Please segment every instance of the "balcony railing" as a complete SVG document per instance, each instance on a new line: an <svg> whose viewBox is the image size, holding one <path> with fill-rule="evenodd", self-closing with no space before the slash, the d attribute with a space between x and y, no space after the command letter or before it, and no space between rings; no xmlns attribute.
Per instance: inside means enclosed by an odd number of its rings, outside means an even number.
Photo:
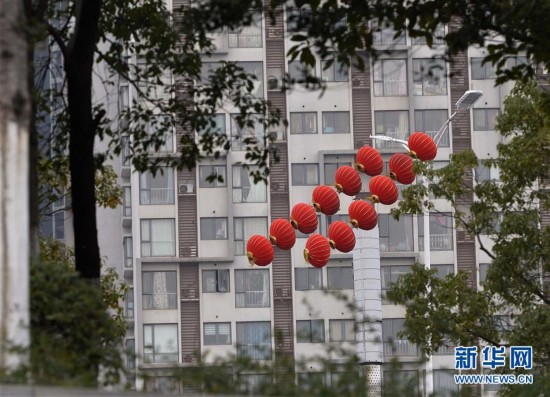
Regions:
<svg viewBox="0 0 550 397"><path fill-rule="evenodd" d="M140 193L140 201L142 205L153 205L174 204L174 188L151 188L147 190L142 190Z"/></svg>
<svg viewBox="0 0 550 397"><path fill-rule="evenodd" d="M236 307L242 308L265 307L269 307L270 303L268 293L263 291L247 291L243 292L236 292Z"/></svg>
<svg viewBox="0 0 550 397"><path fill-rule="evenodd" d="M451 234L430 234L430 249L436 251L448 251L453 249L453 242ZM419 237L419 248L422 252L424 249L424 245L423 237Z"/></svg>
<svg viewBox="0 0 550 397"><path fill-rule="evenodd" d="M374 96L407 96L407 80L389 80L391 81L374 82Z"/></svg>
<svg viewBox="0 0 550 397"><path fill-rule="evenodd" d="M394 340L391 342L384 342L383 346L384 356L387 357L411 357L418 356L418 349L416 345L412 343L407 340Z"/></svg>
<svg viewBox="0 0 550 397"><path fill-rule="evenodd" d="M432 353L435 355L454 355L454 347L446 346L442 346Z"/></svg>
<svg viewBox="0 0 550 397"><path fill-rule="evenodd" d="M374 144L377 149L397 149L402 150L403 146L399 143L395 142L375 140ZM394 138L407 141L409 134L408 132L386 132L382 134L375 134L378 135L383 135Z"/></svg>
<svg viewBox="0 0 550 397"><path fill-rule="evenodd" d="M266 343L262 345L255 344L245 345L237 345L237 355L240 357L247 357L254 360L269 360L271 357L271 345Z"/></svg>
<svg viewBox="0 0 550 397"><path fill-rule="evenodd" d="M228 37L229 39L229 48L262 48L262 38L261 34L247 34L233 33L229 33Z"/></svg>
<svg viewBox="0 0 550 397"><path fill-rule="evenodd" d="M157 293L151 295L143 294L143 310L158 310L177 309L177 293Z"/></svg>

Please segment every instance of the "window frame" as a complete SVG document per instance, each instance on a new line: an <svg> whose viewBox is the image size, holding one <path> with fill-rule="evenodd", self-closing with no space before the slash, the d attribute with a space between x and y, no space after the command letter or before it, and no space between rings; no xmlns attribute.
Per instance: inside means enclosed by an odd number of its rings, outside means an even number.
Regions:
<svg viewBox="0 0 550 397"><path fill-rule="evenodd" d="M203 346L213 346L232 345L232 335L231 322L204 322L202 324L203 332L202 337L203 335ZM207 343L206 326L212 326L212 324L215 328L215 343ZM228 326L228 340L224 342L220 342L220 325Z"/></svg>
<svg viewBox="0 0 550 397"><path fill-rule="evenodd" d="M330 135L343 134L347 134L351 133L350 111L324 111L321 113L322 121L322 134ZM332 116L333 120L334 128L334 132L327 132L327 127L328 122L327 117ZM344 125L340 125L343 120L345 120Z"/></svg>
<svg viewBox="0 0 550 397"><path fill-rule="evenodd" d="M429 135L433 138L440 128L445 122L448 118L448 109L414 109L414 115L415 131L422 131ZM426 121L427 117L431 112L433 114L437 112L441 114L445 113L440 127L435 130L428 130L424 127L429 123ZM438 144L438 147L446 148L450 147L449 130L447 129L441 138Z"/></svg>
<svg viewBox="0 0 550 397"><path fill-rule="evenodd" d="M230 293L230 273L229 269L203 269L201 275L202 280L201 284L202 288L202 293ZM214 273L215 280L215 286L214 290L209 290L207 279L208 281L207 273ZM222 285L220 274L222 273L226 274L226 284L225 289Z"/></svg>
<svg viewBox="0 0 550 397"><path fill-rule="evenodd" d="M329 342L356 342L355 325L355 320L351 319L329 319ZM335 323L340 323L340 331L343 338L339 339L336 339L332 332L332 324L337 324ZM347 337L349 332L353 332L353 339ZM348 329L351 325L351 331Z"/></svg>
<svg viewBox="0 0 550 397"><path fill-rule="evenodd" d="M145 363L166 363L179 362L179 357L180 351L178 337L178 323L147 323L143 325L143 358ZM155 328L162 326L169 326L175 329L175 335L176 351L168 352L162 352L156 353L155 350L157 346L155 339ZM154 351L151 353L146 353L147 345L145 340L147 332L147 327L151 327L151 332L152 346L149 348ZM177 356L173 359L156 361L155 358L156 355L173 355ZM147 355L153 355L153 360L151 361L147 359Z"/></svg>
<svg viewBox="0 0 550 397"><path fill-rule="evenodd" d="M271 307L271 283L269 269L235 269L234 273L235 293L235 308L260 308ZM250 280L254 273L258 278L261 274L262 286L262 290L253 289L249 289L251 283L260 279ZM254 294L249 295L252 299L247 299L247 293L257 293L261 292L261 299L257 299ZM243 275L247 275L245 279L241 281L238 279ZM243 289L240 288L240 284L243 284ZM256 294L259 298L260 294ZM253 303L249 304L251 300ZM256 303L260 300L259 304Z"/></svg>
<svg viewBox="0 0 550 397"><path fill-rule="evenodd" d="M267 185L263 181L255 182L250 180L250 171L254 172L258 170L258 166L251 166L247 169L241 165L232 165L232 202L235 204L258 203L267 203ZM239 174L240 184L236 184L235 179L237 174ZM245 180L248 186L243 183ZM248 194L243 194L248 190ZM236 195L239 191L241 193ZM247 198L251 196L250 200Z"/></svg>
<svg viewBox="0 0 550 397"><path fill-rule="evenodd" d="M227 187L227 171L225 163L224 165L199 165L199 188L210 188ZM211 182L209 182L205 179L209 176L215 174L216 178ZM203 178L204 174L203 174L202 170L206 170L211 169L212 171ZM220 175L220 170L223 170L222 175L223 182L220 182L217 178Z"/></svg>
<svg viewBox="0 0 550 397"><path fill-rule="evenodd" d="M201 217L199 221L200 223L200 241L223 241L228 240L229 236L228 229L228 217ZM215 228L216 230L212 236L206 236L205 233L206 228L203 222L208 222L206 221L213 222L211 226ZM221 220L222 222L221 231L225 230L225 234L224 237L218 238L217 234L220 229L215 221ZM222 225L225 224L225 227Z"/></svg>
<svg viewBox="0 0 550 397"><path fill-rule="evenodd" d="M234 237L233 239L234 243L234 256L246 256L246 244L248 240L244 238L249 236L245 236L246 232L245 227L246 220L265 220L265 229L261 233L257 233L263 235L268 235L268 217L262 217L256 216L252 217L233 217ZM240 220L241 222L243 230L238 233L237 229L237 225ZM242 244L242 251L237 249L237 243ZM242 239L237 237L238 235L242 235Z"/></svg>
<svg viewBox="0 0 550 397"><path fill-rule="evenodd" d="M373 97L404 97L408 96L408 70L407 59L401 58L389 58L387 59L379 59L373 62L373 70L372 74L373 82ZM406 80L391 80L387 78L386 73L387 68L383 65L390 62L402 62L403 66L396 66L396 70L404 66L405 71L404 75ZM386 89L386 83L393 82L400 83L397 86L396 93ZM381 84L382 90L377 89L377 84ZM379 69L379 76L377 72Z"/></svg>
<svg viewBox="0 0 550 397"><path fill-rule="evenodd" d="M430 226L430 251L450 251L454 250L454 218L450 212L430 212L429 216ZM449 219L450 226L450 233L446 234L439 234L433 233L434 229L432 224L438 216L443 216L447 219ZM424 241L424 216L418 216L417 221L418 225L418 229L419 251L423 251L424 249L423 245ZM448 236L450 243L445 243L442 245L448 245L449 248L444 247L440 248L432 246L432 236ZM432 222L432 215L434 219ZM447 228L449 225L445 225Z"/></svg>
<svg viewBox="0 0 550 397"><path fill-rule="evenodd" d="M140 221L140 239L141 257L174 257L176 254L176 243L175 218L142 218ZM155 241L158 243L172 243L173 249L171 253L167 255L153 255L153 245L155 242L152 238L152 226L153 222L159 222L162 221L171 221L171 229L173 241ZM149 240L144 240L144 224L148 224L149 231L148 229ZM150 255L144 255L144 244L149 244Z"/></svg>
<svg viewBox="0 0 550 397"><path fill-rule="evenodd" d="M323 290L323 274L322 269L318 268L306 267L297 267L294 269L295 285L295 291L302 291L319 290ZM312 283L310 282L311 276L310 278L310 273L318 273L319 285L318 287L311 288ZM298 281L297 283L298 277L298 273L304 273L306 278L304 284L308 288L299 288Z"/></svg>
<svg viewBox="0 0 550 397"><path fill-rule="evenodd" d="M253 360L270 360L272 357L273 346L272 345L272 336L271 321L245 321L241 322L236 322L236 337L237 357L247 357ZM244 338L240 338L239 331L242 329L246 336L251 335L252 331L247 328L252 325L261 325L267 333L267 337L263 337L264 341L258 344L246 342L246 344L241 343L239 339L248 339L248 337ZM247 354L252 350L253 355ZM247 349L243 354L243 347Z"/></svg>
<svg viewBox="0 0 550 397"><path fill-rule="evenodd" d="M340 62L335 58L330 66L326 66L329 61L325 60L321 62L321 80L327 82L349 82L349 68L344 63ZM339 76L344 76L345 74L345 78Z"/></svg>
<svg viewBox="0 0 550 397"><path fill-rule="evenodd" d="M142 271L141 278L142 276L142 310L178 310L178 292L177 273L174 269L173 271L152 270L150 271ZM166 293L155 293L155 273L165 273L166 286L165 284ZM166 300L167 304L166 307L157 307L154 297L159 295L166 295ZM150 274L152 275L152 291L146 291L146 287L145 276ZM149 300L145 297L150 297L151 305L144 303ZM173 287L173 291L170 293L170 287ZM169 283L168 280L173 280L173 283ZM169 298L172 297L172 300Z"/></svg>
<svg viewBox="0 0 550 397"><path fill-rule="evenodd" d="M354 283L353 266L328 266L327 269L327 290L354 290ZM334 279L334 275L337 271L338 275L338 279ZM347 284L350 280L350 274L351 276L351 284ZM345 276L344 272L349 272L349 274ZM331 278L331 273L333 275Z"/></svg>
<svg viewBox="0 0 550 397"><path fill-rule="evenodd" d="M412 58L413 76L413 96L446 96L448 92L447 65L444 59L422 58ZM426 85L437 85L444 88L444 92L432 93L426 93ZM438 73L442 73L442 76L437 76L431 71L435 70ZM416 84L421 84L421 90L416 90ZM440 84L436 83L440 80ZM420 95L416 93L420 91Z"/></svg>
<svg viewBox="0 0 550 397"><path fill-rule="evenodd" d="M296 320L296 343L325 343L325 338L324 319L312 319L310 320ZM308 330L306 333L298 331L300 325L307 325ZM318 333L320 329L320 337L315 337L314 324L318 327L317 331Z"/></svg>
<svg viewBox="0 0 550 397"><path fill-rule="evenodd" d="M290 122L289 124L290 134L297 135L313 135L318 134L318 127L317 112L290 112ZM312 120L314 121L314 131L310 132L303 132L308 129L304 127L306 127L308 123L307 116L313 116ZM300 117L301 131L297 132L293 129L295 123L294 119L297 117Z"/></svg>
<svg viewBox="0 0 550 397"><path fill-rule="evenodd" d="M487 80L496 78L496 72L494 67L491 62L487 62L483 64L484 57L470 57L471 80Z"/></svg>
<svg viewBox="0 0 550 397"><path fill-rule="evenodd" d="M159 174L153 176L153 174L148 170L139 174L139 199L140 205L173 205L175 202L175 177L174 170L169 167L162 167L163 169L162 177L166 176L167 187L163 188L151 188L152 180L156 179ZM167 193L167 201L157 200L160 202L153 202L151 194L153 190L164 189ZM144 187L144 184L148 185L148 188ZM146 196L149 200L144 200ZM148 196L144 194L148 192Z"/></svg>
<svg viewBox="0 0 550 397"><path fill-rule="evenodd" d="M319 184L319 163L291 163L291 178L292 186L315 186ZM308 169L310 169L313 168L316 170L316 179L313 181L308 181ZM297 180L297 169L302 168L303 182Z"/></svg>
<svg viewBox="0 0 550 397"><path fill-rule="evenodd" d="M472 111L472 127L473 131L479 131L483 132L488 131L496 131L496 126L497 122L496 119L500 114L500 108L473 108ZM481 129L480 126L479 119L476 120L476 115L482 114L483 112L484 124ZM494 119L494 125L492 125L491 119ZM493 114L496 112L496 115Z"/></svg>

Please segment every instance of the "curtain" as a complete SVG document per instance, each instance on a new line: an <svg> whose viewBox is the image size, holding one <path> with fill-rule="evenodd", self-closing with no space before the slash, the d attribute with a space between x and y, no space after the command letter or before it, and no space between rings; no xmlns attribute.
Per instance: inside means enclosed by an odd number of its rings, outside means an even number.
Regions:
<svg viewBox="0 0 550 397"><path fill-rule="evenodd" d="M175 234L174 219L156 219L151 221L151 241L152 245L151 254L153 256L175 256Z"/></svg>
<svg viewBox="0 0 550 397"><path fill-rule="evenodd" d="M169 306L168 300L167 277L167 272L154 272L152 277L153 281L153 309L167 309Z"/></svg>
<svg viewBox="0 0 550 397"><path fill-rule="evenodd" d="M342 324L341 320L330 320L329 326L330 336L330 340L333 341L342 341L344 336L342 330Z"/></svg>

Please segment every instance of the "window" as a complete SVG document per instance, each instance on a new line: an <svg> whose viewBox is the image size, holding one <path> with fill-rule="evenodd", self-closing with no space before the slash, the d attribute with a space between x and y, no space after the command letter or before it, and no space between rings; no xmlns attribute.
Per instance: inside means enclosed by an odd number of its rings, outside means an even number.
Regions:
<svg viewBox="0 0 550 397"><path fill-rule="evenodd" d="M123 217L131 217L132 215L132 208L131 191L131 187L129 186L124 186L123 189Z"/></svg>
<svg viewBox="0 0 550 397"><path fill-rule="evenodd" d="M132 237L124 237L123 239L124 253L124 261L125 267L130 267L130 269L133 265L133 242Z"/></svg>
<svg viewBox="0 0 550 397"><path fill-rule="evenodd" d="M430 213L430 249L436 251L446 251L453 250L453 219L450 213ZM424 221L423 216L419 216L418 221L419 249L424 250Z"/></svg>
<svg viewBox="0 0 550 397"><path fill-rule="evenodd" d="M154 175L149 171L140 174L140 205L157 205L174 204L174 171L170 168L162 168Z"/></svg>
<svg viewBox="0 0 550 397"><path fill-rule="evenodd" d="M373 45L391 45L393 44L406 45L406 35L403 33L396 37L395 36L396 32L387 22L382 24L382 26L378 26L378 21L372 19L371 24L371 29L373 33Z"/></svg>
<svg viewBox="0 0 550 397"><path fill-rule="evenodd" d="M444 36L445 38L445 25L441 24L439 24L436 28L436 29L433 33L433 44L436 45L444 45L445 43ZM412 44L413 45L423 45L427 44L427 42L426 37L421 36L423 37L417 37L411 38Z"/></svg>
<svg viewBox="0 0 550 397"><path fill-rule="evenodd" d="M125 318L133 320L134 316L134 293L133 288L128 288L126 291L125 295L124 304L124 316Z"/></svg>
<svg viewBox="0 0 550 397"><path fill-rule="evenodd" d="M473 127L474 131L492 131L496 129L496 120L499 113L499 109L473 109Z"/></svg>
<svg viewBox="0 0 550 397"><path fill-rule="evenodd" d="M268 234L267 217L261 217L239 218L235 217L234 220L234 241L235 255L246 255L246 244L249 237L256 234L262 235L263 236Z"/></svg>
<svg viewBox="0 0 550 397"><path fill-rule="evenodd" d="M240 308L270 307L270 289L269 270L261 270L251 269L249 270L235 270L235 292L236 307Z"/></svg>
<svg viewBox="0 0 550 397"><path fill-rule="evenodd" d="M336 60L334 60L328 67L328 61L321 61L321 77L323 81L332 82L347 82L349 73L348 72L348 66Z"/></svg>
<svg viewBox="0 0 550 397"><path fill-rule="evenodd" d="M388 59L384 60L374 61L373 68L374 96L407 96L407 68L405 59Z"/></svg>
<svg viewBox="0 0 550 397"><path fill-rule="evenodd" d="M204 62L202 63L201 72L201 82L204 84L208 83L209 78L215 73L217 69L221 68L223 66L222 63L218 62Z"/></svg>
<svg viewBox="0 0 550 397"><path fill-rule="evenodd" d="M237 336L237 357L247 357L256 360L269 360L271 357L271 322L237 322L236 326Z"/></svg>
<svg viewBox="0 0 550 397"><path fill-rule="evenodd" d="M204 345L231 345L231 323L226 322L224 323L203 323L203 335L204 333L203 341Z"/></svg>
<svg viewBox="0 0 550 397"><path fill-rule="evenodd" d="M226 119L225 114L221 113L220 114L216 114L212 116L204 126L197 126L196 131L199 136L206 134L219 135L226 135Z"/></svg>
<svg viewBox="0 0 550 397"><path fill-rule="evenodd" d="M488 272L490 265L489 263L480 263L479 266L479 283L480 285L484 283L486 280Z"/></svg>
<svg viewBox="0 0 550 397"><path fill-rule="evenodd" d="M150 118L146 125L146 130L152 140L148 147L149 152L166 152L170 153L174 151L174 136L173 132L174 126L174 121L172 115L157 115ZM153 139L152 136L159 136ZM158 134L162 131L162 135Z"/></svg>
<svg viewBox="0 0 550 397"><path fill-rule="evenodd" d="M290 114L290 134L317 134L317 112L295 112Z"/></svg>
<svg viewBox="0 0 550 397"><path fill-rule="evenodd" d="M418 354L417 348L415 344L410 343L407 339L403 339L399 332L403 331L405 319L382 319L383 346L384 356L388 357L401 356L417 356Z"/></svg>
<svg viewBox="0 0 550 397"><path fill-rule="evenodd" d="M325 341L324 332L324 320L297 320L296 323L296 334L298 343L321 343Z"/></svg>
<svg viewBox="0 0 550 397"><path fill-rule="evenodd" d="M475 178L476 182L480 183L486 181L496 181L500 180L500 172L499 168L495 167L488 166L479 161L478 165L475 169Z"/></svg>
<svg viewBox="0 0 550 397"><path fill-rule="evenodd" d="M350 133L350 117L349 112L322 112L323 134L335 134Z"/></svg>
<svg viewBox="0 0 550 397"><path fill-rule="evenodd" d="M518 57L513 57L507 58L506 63L506 69L511 69L515 67L528 64L528 60L526 56L516 56Z"/></svg>
<svg viewBox="0 0 550 397"><path fill-rule="evenodd" d="M245 123L241 126L239 123L240 115L236 114L231 114L230 121L231 119L231 130L232 142L231 147L233 151L244 151L247 147L252 145L263 146L265 142L265 134L264 127L259 115L252 114L241 120Z"/></svg>
<svg viewBox="0 0 550 397"><path fill-rule="evenodd" d="M64 231L65 217L65 211L56 209L52 205L52 211L56 211L51 215L45 215L42 220L41 229L42 235L47 238L52 237L56 239L61 240L65 237Z"/></svg>
<svg viewBox="0 0 550 397"><path fill-rule="evenodd" d="M446 122L448 114L447 110L415 110L415 131L422 131L429 135L433 138L438 131L441 126ZM448 129L441 138L438 144L438 147L449 147L449 134Z"/></svg>
<svg viewBox="0 0 550 397"><path fill-rule="evenodd" d="M262 48L262 14L255 14L251 23L249 26L243 26L235 30L230 30L228 36L229 44L228 42L229 48Z"/></svg>
<svg viewBox="0 0 550 397"><path fill-rule="evenodd" d="M143 272L142 276L143 300L143 310L160 310L177 309L177 280L175 271L160 271L158 272Z"/></svg>
<svg viewBox="0 0 550 397"><path fill-rule="evenodd" d="M456 371L448 370L433 370L434 384L434 393L439 397L454 397L459 396L459 385L455 383L454 376L456 373Z"/></svg>
<svg viewBox="0 0 550 397"><path fill-rule="evenodd" d="M413 59L413 77L414 95L421 96L447 95L447 74L445 61L441 59L435 59L426 58L422 59Z"/></svg>
<svg viewBox="0 0 550 397"><path fill-rule="evenodd" d="M319 184L319 169L318 164L310 164L302 163L298 164L296 163L291 165L292 179L292 185L297 186L313 186Z"/></svg>
<svg viewBox="0 0 550 397"><path fill-rule="evenodd" d="M411 215L402 216L398 221L388 214L380 214L378 217L380 244L380 248L381 252L408 252L413 251L413 224Z"/></svg>
<svg viewBox="0 0 550 397"><path fill-rule="evenodd" d="M484 57L471 57L471 79L473 80L488 79L492 79L496 78L495 70L491 62L483 63Z"/></svg>
<svg viewBox="0 0 550 397"><path fill-rule="evenodd" d="M435 269L436 271L435 276L439 279L444 279L447 275L456 273L454 271L454 265L450 264L448 265L431 265L431 269Z"/></svg>
<svg viewBox="0 0 550 397"><path fill-rule="evenodd" d="M353 269L350 265L350 267L327 267L327 281L329 290L335 290L354 289Z"/></svg>
<svg viewBox="0 0 550 397"><path fill-rule="evenodd" d="M143 356L145 363L153 363L178 362L178 335L177 324L152 324L150 325L144 325L144 351Z"/></svg>
<svg viewBox="0 0 550 397"><path fill-rule="evenodd" d="M228 240L227 225L227 218L200 218L201 240Z"/></svg>
<svg viewBox="0 0 550 397"><path fill-rule="evenodd" d="M175 256L175 223L174 219L141 219L141 253L142 257L169 256Z"/></svg>
<svg viewBox="0 0 550 397"><path fill-rule="evenodd" d="M299 61L291 61L288 65L288 71L289 77L291 82L300 83L304 83L308 77L315 77L315 70L311 67Z"/></svg>
<svg viewBox="0 0 550 397"><path fill-rule="evenodd" d="M295 290L318 290L322 289L323 285L322 280L322 269L316 268L295 268Z"/></svg>
<svg viewBox="0 0 550 397"><path fill-rule="evenodd" d="M336 171L339 167L347 165L347 166L351 166L353 164L350 162L337 162L335 163L325 163L324 166L324 184L327 185L331 185L335 184L335 175Z"/></svg>
<svg viewBox="0 0 550 397"><path fill-rule="evenodd" d="M355 320L329 320L330 342L355 342Z"/></svg>
<svg viewBox="0 0 550 397"><path fill-rule="evenodd" d="M409 132L409 118L408 111L374 111L375 121L375 135L384 135L400 139L407 140ZM383 142L375 141L376 147L380 149L394 148L402 150L402 146L399 144L391 142Z"/></svg>
<svg viewBox="0 0 550 397"><path fill-rule="evenodd" d="M254 166L249 167L249 169L239 165L235 165L233 168L233 173L232 177L233 185L232 191L233 199L233 203L259 203L267 201L267 189L266 185L262 180L255 184L254 177L250 173L258 170L258 168Z"/></svg>
<svg viewBox="0 0 550 397"><path fill-rule="evenodd" d="M136 76L138 88L145 94L158 100L167 100L171 98L172 78L169 70L162 71L160 74L154 69L158 69L160 65L156 65L148 63L147 59L143 56L138 55L136 64L137 68L135 70L139 76ZM162 84L157 84L159 79ZM144 99L144 97L140 95L140 99Z"/></svg>
<svg viewBox="0 0 550 397"><path fill-rule="evenodd" d="M202 293L226 292L230 291L229 273L229 269L223 269L219 270L202 270Z"/></svg>
<svg viewBox="0 0 550 397"><path fill-rule="evenodd" d="M226 165L200 165L199 168L199 187L204 188L225 187L227 182L226 175ZM215 178L211 181L208 181L209 177Z"/></svg>
<svg viewBox="0 0 550 397"><path fill-rule="evenodd" d="M255 76L255 79L253 83L254 87L251 94L259 98L264 98L264 88L263 62L237 62L236 64L243 69L245 73Z"/></svg>
<svg viewBox="0 0 550 397"><path fill-rule="evenodd" d="M136 356L135 351L135 339L127 339L125 342L125 347L126 365L126 369L130 370L134 370L135 368L135 360Z"/></svg>
<svg viewBox="0 0 550 397"><path fill-rule="evenodd" d="M392 283L397 282L400 277L406 274L411 272L411 266L406 265L404 266L381 266L381 285L383 293L390 289Z"/></svg>
<svg viewBox="0 0 550 397"><path fill-rule="evenodd" d="M290 7L286 7L287 21L287 32L294 32L307 31L311 25L312 17L312 11L306 4L300 8Z"/></svg>

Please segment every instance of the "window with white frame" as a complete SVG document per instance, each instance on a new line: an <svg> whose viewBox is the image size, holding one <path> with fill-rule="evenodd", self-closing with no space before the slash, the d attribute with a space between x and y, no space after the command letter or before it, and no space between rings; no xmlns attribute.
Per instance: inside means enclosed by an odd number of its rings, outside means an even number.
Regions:
<svg viewBox="0 0 550 397"><path fill-rule="evenodd" d="M132 319L133 321L134 315L134 293L133 288L128 288L125 293L124 306L124 316L128 319Z"/></svg>
<svg viewBox="0 0 550 397"><path fill-rule="evenodd" d="M455 397L459 396L459 385L454 381L454 376L458 372L451 370L444 370L441 369L433 371L434 383L434 393L439 397Z"/></svg>
<svg viewBox="0 0 550 397"><path fill-rule="evenodd" d="M385 214L380 214L378 218L380 245L380 250L383 252L409 252L413 251L413 224L412 215L407 215L401 216L399 220L394 219L391 215Z"/></svg>
<svg viewBox="0 0 550 397"><path fill-rule="evenodd" d="M132 237L124 237L123 239L124 255L124 263L125 267L130 267L130 269L133 265L133 241Z"/></svg>
<svg viewBox="0 0 550 397"><path fill-rule="evenodd" d="M271 359L272 344L271 339L271 323L267 321L267 322L236 322L237 342L237 357L247 357L253 360L267 360Z"/></svg>
<svg viewBox="0 0 550 397"><path fill-rule="evenodd" d="M236 114L230 114L231 130L231 134L232 140L231 147L233 151L245 151L250 145L264 146L265 142L265 132L264 127L259 115L254 114L242 119L240 115Z"/></svg>
<svg viewBox="0 0 550 397"><path fill-rule="evenodd" d="M447 275L453 274L455 273L454 269L454 265L450 264L439 264L433 265L433 263L430 267L431 269L435 269L436 271L435 276L439 279L443 280Z"/></svg>
<svg viewBox="0 0 550 397"><path fill-rule="evenodd" d="M317 134L317 112L290 112L290 134Z"/></svg>
<svg viewBox="0 0 550 397"><path fill-rule="evenodd" d="M201 240L227 240L228 238L227 218L219 217L213 217L211 218L200 218L200 226L201 230L200 234L201 236Z"/></svg>
<svg viewBox="0 0 550 397"><path fill-rule="evenodd" d="M480 183L486 181L496 181L500 180L500 172L499 168L486 165L482 162L478 160L478 165L475 169L475 178L476 182Z"/></svg>
<svg viewBox="0 0 550 397"><path fill-rule="evenodd" d="M292 61L288 63L288 73L290 80L295 83L302 83L306 82L308 77L315 77L315 69L306 64L299 61Z"/></svg>
<svg viewBox="0 0 550 397"><path fill-rule="evenodd" d="M226 117L224 113L218 113L213 115L207 121L205 125L201 126L197 126L196 130L198 135L201 136L206 134L217 135L226 135Z"/></svg>
<svg viewBox="0 0 550 397"><path fill-rule="evenodd" d="M453 241L453 219L450 213L430 213L430 249L433 251L449 251L454 249ZM424 217L419 215L418 220L419 249L424 250Z"/></svg>
<svg viewBox="0 0 550 397"><path fill-rule="evenodd" d="M345 134L350 133L350 112L322 112L322 116L323 134Z"/></svg>
<svg viewBox="0 0 550 397"><path fill-rule="evenodd" d="M422 96L447 95L447 77L446 64L443 59L421 58L413 59L413 78L414 96Z"/></svg>
<svg viewBox="0 0 550 397"><path fill-rule="evenodd" d="M226 292L230 292L229 269L216 269L214 270L202 270L202 292L205 293Z"/></svg>
<svg viewBox="0 0 550 397"><path fill-rule="evenodd" d="M400 334L404 327L405 318L400 318L389 319L383 319L382 322L383 348L384 356L388 357L405 356L418 356L418 351L416 345L405 339Z"/></svg>
<svg viewBox="0 0 550 397"><path fill-rule="evenodd" d="M235 306L238 308L247 308L270 307L270 289L269 270L263 269L247 269L245 270L235 270Z"/></svg>
<svg viewBox="0 0 550 397"><path fill-rule="evenodd" d="M177 324L145 324L144 327L143 353L144 363L157 363L178 362L179 351L178 346L178 331Z"/></svg>
<svg viewBox="0 0 550 397"><path fill-rule="evenodd" d="M248 169L240 165L233 165L232 186L232 191L233 203L262 203L267 201L267 187L264 181L254 182L254 176L249 173L259 170L254 166L249 167Z"/></svg>
<svg viewBox="0 0 550 397"><path fill-rule="evenodd" d="M141 256L144 257L167 256L175 256L175 219L141 219Z"/></svg>
<svg viewBox="0 0 550 397"><path fill-rule="evenodd" d="M158 152L171 153L174 151L174 121L171 115L162 114L160 115L151 116L149 120L146 124L146 131L151 136L158 136L158 138L153 139L147 150L154 153Z"/></svg>
<svg viewBox="0 0 550 397"><path fill-rule="evenodd" d="M318 290L322 289L323 285L322 278L322 269L309 267L307 268L295 268L295 290L303 291L308 290Z"/></svg>
<svg viewBox="0 0 550 397"><path fill-rule="evenodd" d="M384 59L375 61L373 65L373 70L374 96L408 96L407 83L407 59Z"/></svg>
<svg viewBox="0 0 550 397"><path fill-rule="evenodd" d="M491 109L473 109L473 127L474 131L492 131L496 129L496 121L498 114L499 116L500 109Z"/></svg>
<svg viewBox="0 0 550 397"><path fill-rule="evenodd" d="M490 265L490 263L480 263L479 266L479 283L480 285L484 283L486 280L488 272Z"/></svg>
<svg viewBox="0 0 550 397"><path fill-rule="evenodd" d="M142 273L142 298L143 310L166 310L177 309L177 286L176 271L159 271L153 272L147 271Z"/></svg>
<svg viewBox="0 0 550 397"><path fill-rule="evenodd" d="M329 320L329 333L331 342L355 342L355 320Z"/></svg>
<svg viewBox="0 0 550 397"><path fill-rule="evenodd" d="M400 277L411 272L411 265L392 265L390 266L381 266L381 283L382 291L383 295L390 289L392 284L397 282Z"/></svg>
<svg viewBox="0 0 550 397"><path fill-rule="evenodd" d="M199 168L199 187L203 188L226 187L227 185L226 169L226 165L200 165Z"/></svg>
<svg viewBox="0 0 550 397"><path fill-rule="evenodd" d="M123 217L131 217L132 215L132 208L131 191L131 187L129 186L124 186L123 189Z"/></svg>
<svg viewBox="0 0 550 397"><path fill-rule="evenodd" d="M415 110L415 130L424 132L434 138L440 127L446 122L448 115L446 108L441 110ZM439 140L438 147L449 147L450 144L448 128Z"/></svg>
<svg viewBox="0 0 550 397"><path fill-rule="evenodd" d="M296 320L296 335L298 343L321 343L325 341L324 330L324 320Z"/></svg>
<svg viewBox="0 0 550 397"><path fill-rule="evenodd" d="M256 234L264 236L267 235L268 226L266 217L234 217L234 255L246 255L246 244L249 237Z"/></svg>
<svg viewBox="0 0 550 397"><path fill-rule="evenodd" d="M323 81L330 82L347 82L349 77L349 73L347 65L335 59L329 64L330 61L321 61L321 77Z"/></svg>
<svg viewBox="0 0 550 397"><path fill-rule="evenodd" d="M409 115L408 111L374 111L375 123L375 135L383 135L399 139L406 140L408 139L409 131ZM402 145L393 142L377 141L375 142L376 148L384 149L391 148L402 149Z"/></svg>
<svg viewBox="0 0 550 397"><path fill-rule="evenodd" d="M329 290L338 290L353 289L354 287L353 268L350 266L346 266L344 267L327 267L327 286Z"/></svg>
<svg viewBox="0 0 550 397"><path fill-rule="evenodd" d="M217 323L203 323L203 341L204 345L229 345L232 343L231 332L231 323L227 322L219 322Z"/></svg>
<svg viewBox="0 0 550 397"><path fill-rule="evenodd" d="M484 57L471 57L471 79L473 80L492 79L496 78L495 70L491 62L483 63Z"/></svg>
<svg viewBox="0 0 550 397"><path fill-rule="evenodd" d="M247 26L242 26L229 31L228 38L229 43L228 44L229 48L262 48L262 15L259 13L253 16L251 23Z"/></svg>
<svg viewBox="0 0 550 397"><path fill-rule="evenodd" d="M164 167L154 174L150 171L146 171L140 174L140 205L163 205L174 204L174 174L173 169Z"/></svg>
<svg viewBox="0 0 550 397"><path fill-rule="evenodd" d="M317 163L291 163L292 183L293 186L314 186L319 184L319 167Z"/></svg>

